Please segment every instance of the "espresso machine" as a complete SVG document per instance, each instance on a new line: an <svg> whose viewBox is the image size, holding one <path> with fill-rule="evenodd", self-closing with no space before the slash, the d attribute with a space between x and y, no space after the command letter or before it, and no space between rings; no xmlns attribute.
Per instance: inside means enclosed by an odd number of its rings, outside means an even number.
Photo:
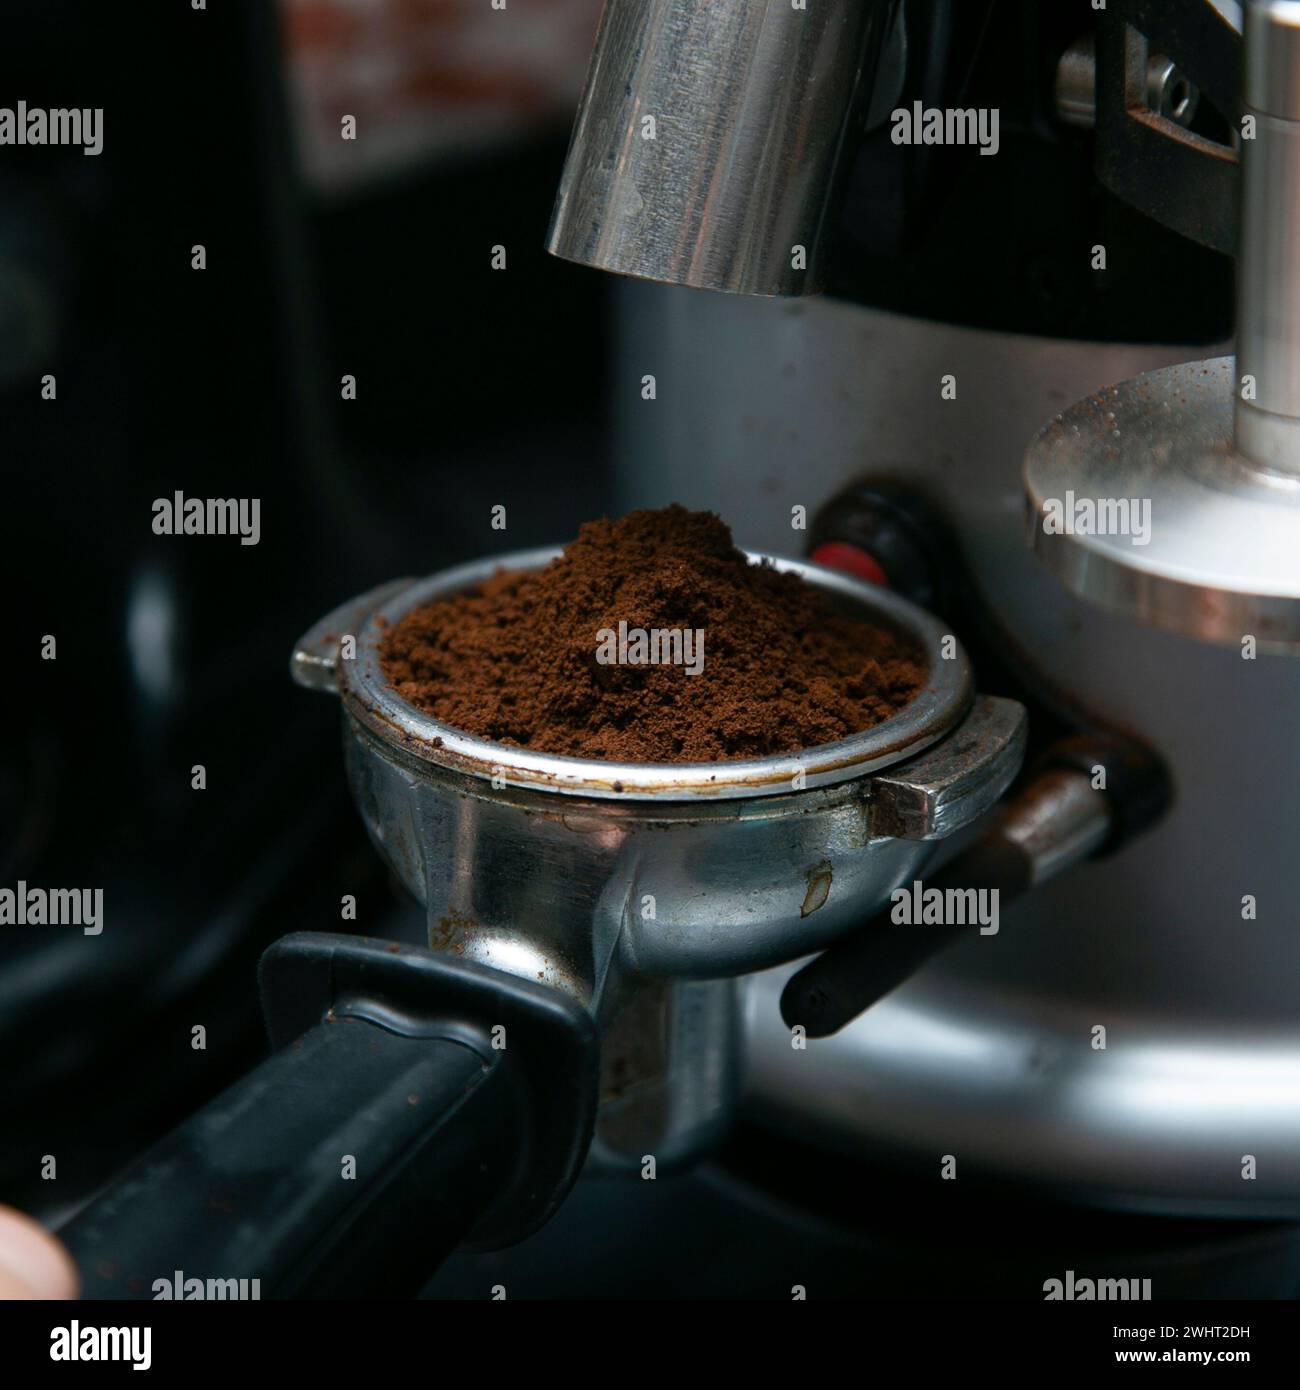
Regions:
<svg viewBox="0 0 1300 1390"><path fill-rule="evenodd" d="M345 352L314 326L309 266L355 274L358 215L343 209L315 262L275 162L290 139L278 117L262 181L244 197L276 232L277 370L291 377L278 514L314 519L212 615L258 612L257 643L232 647L249 708L222 726L249 763L250 851L212 880L258 885L265 914L214 903L215 926L158 969L154 995L222 960L227 1016L261 1013L272 1055L243 1040L48 1208L92 1298L148 1298L156 1271L260 1279L265 1296L788 1296L791 1284L844 1295L961 1294L1041 1298L1044 1278L1069 1268L1151 1276L1158 1296L1294 1295L1300 1281L1300 1026L1294 1010L1300 809L1300 372L1291 143L1300 124L1300 24L1281 0L605 0L566 154L457 175L468 244L507 242L524 278L460 276L402 318L446 312L518 390L458 382L443 401L447 468L408 467L428 419L364 414L372 397L423 399L420 334L394 348L358 330L399 287L368 270ZM681 768L604 764L494 746L419 714L383 682L382 635L416 605L551 558L585 515L675 503L719 512L743 548L818 585L833 603L901 626L930 657L928 686L887 729L787 758ZM1000 895L999 929L890 927L890 892L922 883ZM522 465L483 451L483 423L513 394L538 417L563 397L579 456L601 426L606 477L571 464L567 434L519 425ZM445 200L397 190L375 195L376 223L416 260ZM500 494L525 521L504 552L472 519ZM270 5L256 5L247 87L265 99ZM360 356L361 410L324 401ZM633 910L653 883L658 918Z"/></svg>

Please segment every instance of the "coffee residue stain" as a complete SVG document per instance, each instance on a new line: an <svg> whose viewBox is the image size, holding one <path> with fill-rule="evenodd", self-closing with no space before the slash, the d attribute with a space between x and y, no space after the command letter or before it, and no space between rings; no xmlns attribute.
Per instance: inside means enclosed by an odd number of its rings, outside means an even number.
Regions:
<svg viewBox="0 0 1300 1390"><path fill-rule="evenodd" d="M827 900L832 885L833 871L829 861L824 861L808 871L807 882L807 889L801 909L801 917L805 918L823 906Z"/></svg>
<svg viewBox="0 0 1300 1390"><path fill-rule="evenodd" d="M478 924L470 917L452 908L448 913L439 918L437 926L430 929L430 945L432 949L446 951L458 956L463 955L468 941L478 929Z"/></svg>

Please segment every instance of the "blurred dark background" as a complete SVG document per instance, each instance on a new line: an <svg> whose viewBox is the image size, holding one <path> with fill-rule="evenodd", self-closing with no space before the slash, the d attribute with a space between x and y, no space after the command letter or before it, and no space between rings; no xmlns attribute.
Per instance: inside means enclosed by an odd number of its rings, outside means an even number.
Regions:
<svg viewBox="0 0 1300 1390"><path fill-rule="evenodd" d="M133 3L7 2L0 8L0 105L103 107L104 150L0 147L0 558L8 591L18 596L0 761L0 882L104 887L106 928L98 938L65 928L9 928L0 935L0 1198L46 1214L60 1213L264 1050L252 974L262 947L287 929L336 927L344 891L359 897L358 931L376 931L397 903L347 801L332 705L291 686L286 667L293 638L341 599L401 573L425 573L477 554L561 540L603 507L605 280L546 257L541 245L598 7L589 0L543 7L569 19L568 67L535 90L524 77L458 84L446 36L487 7L376 5L378 43L428 47L424 83L390 82L410 113L411 144L393 157L374 158L374 98L344 82L353 36L329 29L329 5ZM152 503L179 490L189 497L260 497L262 538L154 535ZM333 98L361 116L355 167L312 172L309 155L338 141L338 121L312 112ZM508 530L491 530L490 508L508 504ZM58 1182L41 1181L45 1153L58 1157ZM193 1024L207 1026L207 1051L191 1050ZM491 270L491 247L507 247L507 270ZM39 659L45 635L57 638L57 660ZM207 790L191 789L193 765L206 767ZM206 247L207 269L191 269L191 247ZM356 376L356 400L342 400L343 374ZM444 113L468 113L446 139ZM44 375L55 376L56 399L41 399Z"/></svg>

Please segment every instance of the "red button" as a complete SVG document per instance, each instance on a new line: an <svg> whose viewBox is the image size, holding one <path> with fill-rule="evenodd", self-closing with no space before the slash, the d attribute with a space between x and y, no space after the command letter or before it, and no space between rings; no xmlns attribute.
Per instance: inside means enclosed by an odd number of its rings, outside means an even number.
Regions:
<svg viewBox="0 0 1300 1390"><path fill-rule="evenodd" d="M816 546L810 557L812 562L833 569L839 570L883 587L889 588L889 580L884 570L870 553L848 542L832 541Z"/></svg>

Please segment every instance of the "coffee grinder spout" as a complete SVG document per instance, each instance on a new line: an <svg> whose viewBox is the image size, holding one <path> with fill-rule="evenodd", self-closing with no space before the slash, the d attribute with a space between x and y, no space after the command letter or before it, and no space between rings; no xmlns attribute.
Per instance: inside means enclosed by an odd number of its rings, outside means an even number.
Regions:
<svg viewBox="0 0 1300 1390"><path fill-rule="evenodd" d="M608 0L598 31L546 246L556 256L615 273L675 284L754 295L798 295L819 290L841 182L884 40L899 9L895 0L831 0L802 8L760 0Z"/></svg>

